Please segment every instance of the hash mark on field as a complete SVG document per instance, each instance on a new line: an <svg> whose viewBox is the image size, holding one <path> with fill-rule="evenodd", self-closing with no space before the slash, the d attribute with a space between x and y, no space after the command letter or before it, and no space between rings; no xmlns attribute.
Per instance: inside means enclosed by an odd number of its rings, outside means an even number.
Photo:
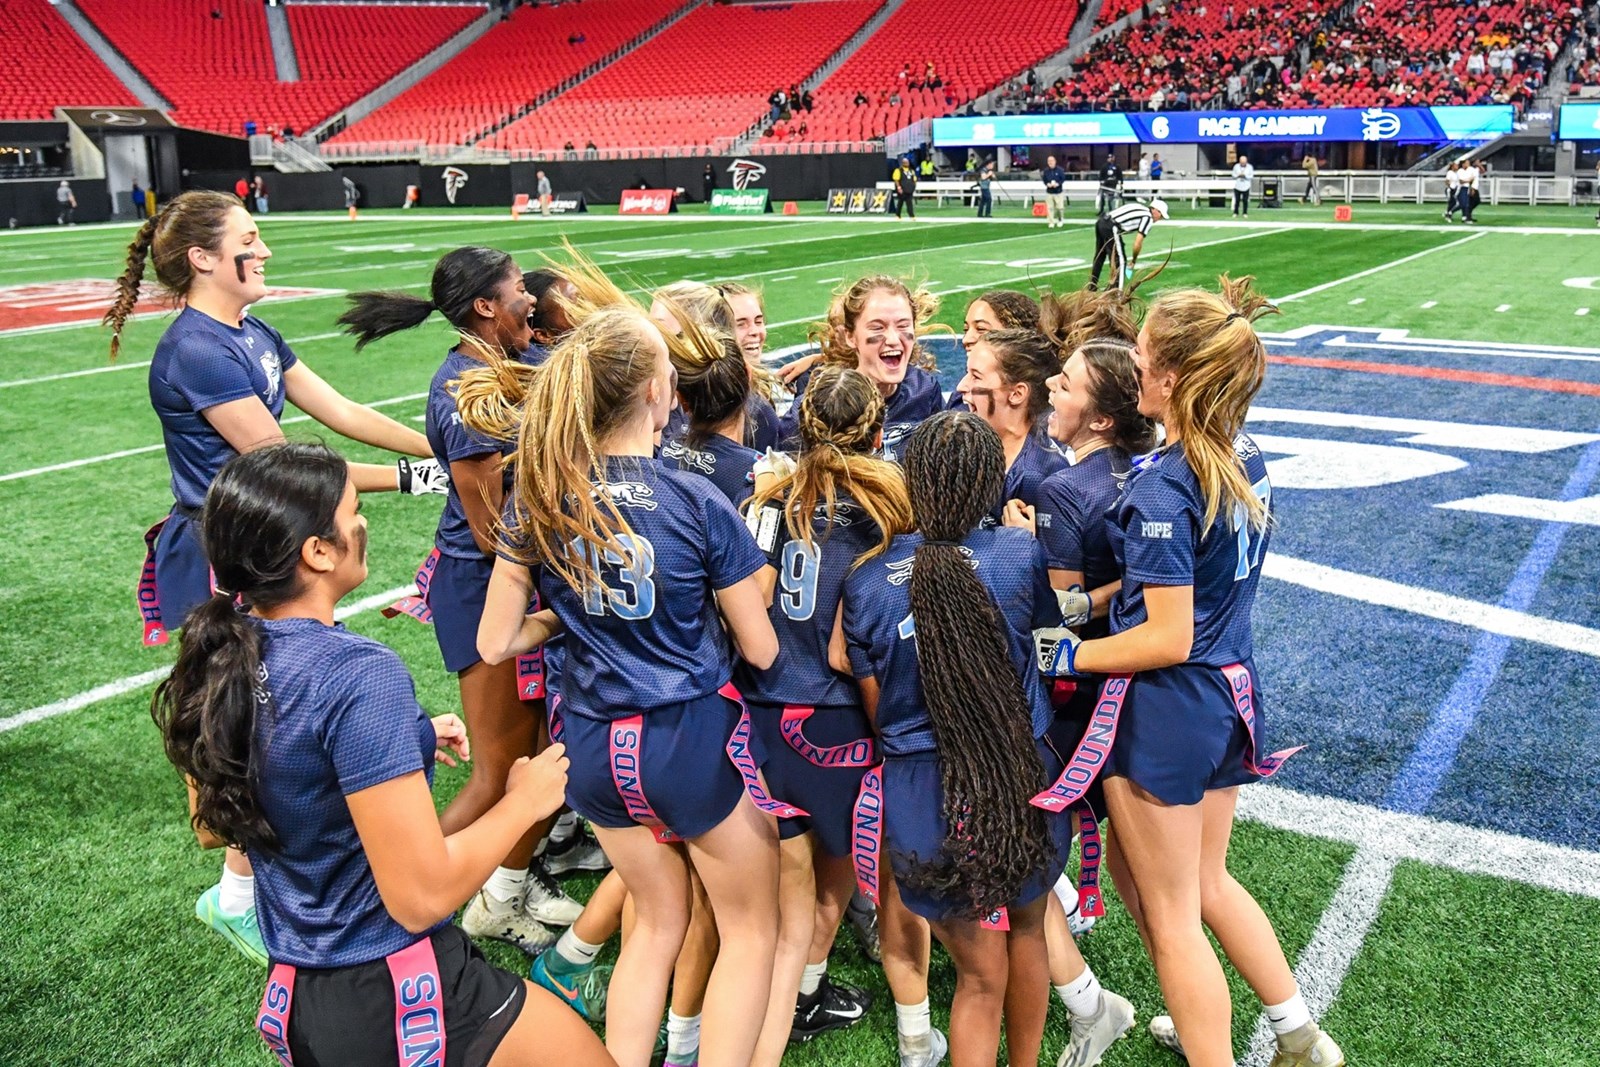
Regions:
<svg viewBox="0 0 1600 1067"><path fill-rule="evenodd" d="M1498 313L1503 313L1509 311L1513 305L1506 304L1502 304L1493 309Z"/></svg>
<svg viewBox="0 0 1600 1067"><path fill-rule="evenodd" d="M828 284L837 283L843 279L840 277L832 277L828 278L817 279L817 284Z"/></svg>
<svg viewBox="0 0 1600 1067"><path fill-rule="evenodd" d="M1575 310L1575 315L1580 316L1587 316L1590 310L1588 307L1581 307Z"/></svg>
<svg viewBox="0 0 1600 1067"><path fill-rule="evenodd" d="M1365 297L1357 297L1347 301L1351 305L1359 305L1365 302Z"/></svg>
<svg viewBox="0 0 1600 1067"><path fill-rule="evenodd" d="M1437 306L1437 301L1431 300L1423 302L1420 306L1421 309L1430 309Z"/></svg>

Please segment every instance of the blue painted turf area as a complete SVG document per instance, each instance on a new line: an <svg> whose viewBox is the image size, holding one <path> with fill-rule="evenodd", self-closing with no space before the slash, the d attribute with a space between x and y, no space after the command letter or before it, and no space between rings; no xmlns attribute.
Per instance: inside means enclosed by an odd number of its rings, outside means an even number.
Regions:
<svg viewBox="0 0 1600 1067"><path fill-rule="evenodd" d="M1421 368L1429 377L1273 363L1256 407L1273 415L1250 423L1273 467L1277 521L1272 554L1526 613L1530 635L1545 618L1600 631L1594 561L1600 557L1600 525L1440 508L1441 504L1501 493L1539 500L1572 500L1600 492L1600 397L1567 391L1572 383L1600 384L1600 349L1506 349L1330 327L1269 337L1269 356ZM1600 715L1600 660L1408 612L1390 603L1415 599L1407 590L1369 602L1270 579L1263 584L1255 630L1273 747L1308 744L1275 780L1288 788L1442 818L1590 850L1600 847ZM1441 428L1402 426L1320 425L1306 412L1451 424ZM958 341L935 343L946 388L960 379L964 360ZM1295 455L1325 480L1387 484L1295 487ZM1511 385L1451 379L1452 372L1548 380ZM1541 441L1524 430L1568 432L1572 438Z"/></svg>

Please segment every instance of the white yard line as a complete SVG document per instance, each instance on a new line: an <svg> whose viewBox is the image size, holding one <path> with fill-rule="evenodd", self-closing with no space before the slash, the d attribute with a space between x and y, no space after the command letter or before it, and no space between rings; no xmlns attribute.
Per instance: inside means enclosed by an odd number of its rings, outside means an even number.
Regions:
<svg viewBox="0 0 1600 1067"><path fill-rule="evenodd" d="M1460 246L1487 236L1488 231L1479 231L1460 239L1415 253L1335 280L1323 283L1283 297L1277 298L1275 302L1279 304L1300 299L1348 283L1436 253ZM1291 228L1296 224L1283 224Z"/></svg>
<svg viewBox="0 0 1600 1067"><path fill-rule="evenodd" d="M170 672L171 666L167 665L104 684L71 697L40 706L0 719L0 733L69 713L90 705L125 694L155 683ZM374 609L385 607L399 598L416 594L416 586L408 584L346 604L336 610L335 619L341 621ZM132 631L134 625L130 607L128 631Z"/></svg>
<svg viewBox="0 0 1600 1067"><path fill-rule="evenodd" d="M162 450L165 446L159 443L60 463L0 475L0 483L81 467ZM414 393L366 403L367 407L377 408L426 398L427 393ZM281 420L281 426L312 421L309 415L297 415Z"/></svg>
<svg viewBox="0 0 1600 1067"><path fill-rule="evenodd" d="M151 360L124 362L92 368L25 379L0 382L0 388L6 388L38 384L117 371L148 367L152 361ZM309 335L304 337L285 339L287 344L293 345L345 336L339 331Z"/></svg>

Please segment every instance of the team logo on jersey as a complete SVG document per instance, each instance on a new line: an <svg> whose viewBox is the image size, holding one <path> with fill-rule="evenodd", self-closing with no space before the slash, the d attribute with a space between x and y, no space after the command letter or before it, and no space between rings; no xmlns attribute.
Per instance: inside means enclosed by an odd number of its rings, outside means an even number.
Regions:
<svg viewBox="0 0 1600 1067"><path fill-rule="evenodd" d="M602 488L616 507L635 507L647 510L656 510L659 504L653 499L654 493L653 488L641 482L610 482Z"/></svg>
<svg viewBox="0 0 1600 1067"><path fill-rule="evenodd" d="M450 204L455 205L458 190L469 181L469 174L457 166L448 166L443 170L442 174L447 199Z"/></svg>
<svg viewBox="0 0 1600 1067"><path fill-rule="evenodd" d="M1235 437L1233 445L1236 456L1242 461L1252 458L1260 454L1255 444L1245 435L1241 434Z"/></svg>
<svg viewBox="0 0 1600 1067"><path fill-rule="evenodd" d="M672 442L663 448L663 457L672 459L680 465L706 475L714 474L716 465L716 456L711 453L690 448L680 442Z"/></svg>
<svg viewBox="0 0 1600 1067"><path fill-rule="evenodd" d="M735 160L727 169L732 178L734 190L744 190L761 179L768 169L762 164L755 161L741 158Z"/></svg>
<svg viewBox="0 0 1600 1067"><path fill-rule="evenodd" d="M1363 129L1363 141L1378 141L1394 139L1401 131L1401 120L1398 114L1376 107L1363 110L1360 116Z"/></svg>
<svg viewBox="0 0 1600 1067"><path fill-rule="evenodd" d="M894 586L904 585L910 580L915 560L914 555L888 565L888 582Z"/></svg>
<svg viewBox="0 0 1600 1067"><path fill-rule="evenodd" d="M826 503L820 503L815 507L813 515L813 523L830 523L835 526L844 527L850 526L853 520L850 514L851 504L840 502L831 511Z"/></svg>
<svg viewBox="0 0 1600 1067"><path fill-rule="evenodd" d="M265 664L261 663L257 668L255 684L253 688L254 697L258 704L265 705L271 702L271 694L267 686L269 674Z"/></svg>
<svg viewBox="0 0 1600 1067"><path fill-rule="evenodd" d="M267 380L267 403L271 404L276 400L281 382L281 362L277 352L273 350L263 354L258 359Z"/></svg>

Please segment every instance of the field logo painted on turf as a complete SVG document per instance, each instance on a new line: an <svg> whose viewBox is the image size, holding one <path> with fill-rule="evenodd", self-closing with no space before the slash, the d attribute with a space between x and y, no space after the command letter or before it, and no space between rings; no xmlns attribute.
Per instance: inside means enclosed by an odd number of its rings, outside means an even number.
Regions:
<svg viewBox="0 0 1600 1067"><path fill-rule="evenodd" d="M116 298L116 283L105 279L77 279L66 281L0 286L0 334L15 331L27 331L95 321L100 319ZM136 318L173 312L173 306L153 282L141 285L139 298L131 316ZM268 288L266 299L273 300L340 294L339 289L273 286Z"/></svg>

